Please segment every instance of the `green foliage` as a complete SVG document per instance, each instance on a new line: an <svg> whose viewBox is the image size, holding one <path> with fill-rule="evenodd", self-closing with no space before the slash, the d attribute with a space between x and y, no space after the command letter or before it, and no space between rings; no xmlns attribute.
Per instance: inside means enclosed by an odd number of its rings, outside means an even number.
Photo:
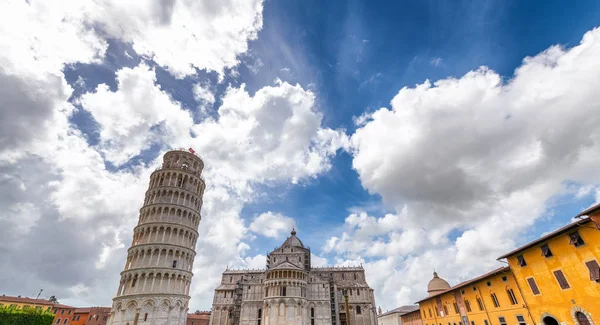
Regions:
<svg viewBox="0 0 600 325"><path fill-rule="evenodd" d="M0 307L0 325L50 325L53 323L55 315L49 312L33 308L21 309L12 308L8 307Z"/></svg>

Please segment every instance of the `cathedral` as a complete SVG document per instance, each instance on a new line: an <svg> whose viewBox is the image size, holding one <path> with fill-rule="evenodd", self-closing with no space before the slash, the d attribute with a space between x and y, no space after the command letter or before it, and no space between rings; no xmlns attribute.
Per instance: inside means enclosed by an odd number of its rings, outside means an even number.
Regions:
<svg viewBox="0 0 600 325"><path fill-rule="evenodd" d="M293 229L290 235L280 247L268 254L266 268L261 270L227 270L223 273L220 285L215 290L210 325L376 325L377 321L373 289L367 284L363 267L311 267L311 257L310 248L305 247Z"/></svg>

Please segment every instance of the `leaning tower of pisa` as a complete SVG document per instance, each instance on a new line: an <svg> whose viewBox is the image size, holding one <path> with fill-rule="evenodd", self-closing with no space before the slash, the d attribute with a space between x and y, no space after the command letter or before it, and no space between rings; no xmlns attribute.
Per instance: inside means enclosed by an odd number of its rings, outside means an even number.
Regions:
<svg viewBox="0 0 600 325"><path fill-rule="evenodd" d="M152 173L143 205L140 211L138 223L133 232L133 239L128 252L124 269L121 273L120 283L113 301L109 325L185 325L187 316L189 294L196 243L198 235L197 229L201 218L200 212L205 183L201 176L204 165L202 159L191 150L178 149L167 152L163 157L163 165Z"/></svg>

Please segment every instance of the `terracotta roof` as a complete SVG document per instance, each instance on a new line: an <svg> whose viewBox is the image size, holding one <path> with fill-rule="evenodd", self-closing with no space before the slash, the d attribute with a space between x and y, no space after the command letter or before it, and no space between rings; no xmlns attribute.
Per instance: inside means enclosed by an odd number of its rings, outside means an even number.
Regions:
<svg viewBox="0 0 600 325"><path fill-rule="evenodd" d="M581 220L576 221L546 235L541 237L518 248L512 251L497 258L498 260L503 259L518 253L527 249L533 247L554 237L561 235L582 225L592 220L587 217Z"/></svg>
<svg viewBox="0 0 600 325"><path fill-rule="evenodd" d="M506 266L505 267L501 267L494 270L478 277L465 281L462 282L454 286L449 289L442 292L437 293L417 301L417 303L420 303L426 300L428 300L446 293L451 292L462 287L464 287L471 284L484 279L493 275L494 275L506 272L510 270L510 267Z"/></svg>
<svg viewBox="0 0 600 325"><path fill-rule="evenodd" d="M102 312L106 313L111 311L111 307L86 307L84 308L78 308L73 312L76 313L83 313L98 312L102 313Z"/></svg>
<svg viewBox="0 0 600 325"><path fill-rule="evenodd" d="M0 301L9 302L21 303L32 304L44 305L51 306L55 308L73 309L77 308L75 307L56 303L53 303L46 299L39 299L26 297L2 295L1 297L0 295Z"/></svg>
<svg viewBox="0 0 600 325"><path fill-rule="evenodd" d="M587 216L597 211L600 210L600 203L594 205L583 211L575 217L577 217Z"/></svg>
<svg viewBox="0 0 600 325"><path fill-rule="evenodd" d="M201 312L200 314L190 313L189 312L187 318L190 319L203 319L207 320L210 319L210 312Z"/></svg>
<svg viewBox="0 0 600 325"><path fill-rule="evenodd" d="M396 313L398 313L401 315L402 315L419 310L419 306L415 305L408 305L406 306L401 306L397 308L377 316L378 317L380 317Z"/></svg>

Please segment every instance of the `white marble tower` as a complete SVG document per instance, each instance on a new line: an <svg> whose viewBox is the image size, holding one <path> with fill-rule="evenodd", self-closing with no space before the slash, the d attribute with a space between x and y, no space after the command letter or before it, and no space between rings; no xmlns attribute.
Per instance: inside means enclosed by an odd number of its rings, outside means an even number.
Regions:
<svg viewBox="0 0 600 325"><path fill-rule="evenodd" d="M197 229L201 219L200 212L205 183L201 176L204 165L202 159L190 150L180 149L167 152L163 157L163 165L151 174L149 186L145 194L144 204L140 210L139 221L133 232L133 240L129 251L116 296L114 296L109 325L184 325L187 317L189 294L196 243L198 235Z"/></svg>

